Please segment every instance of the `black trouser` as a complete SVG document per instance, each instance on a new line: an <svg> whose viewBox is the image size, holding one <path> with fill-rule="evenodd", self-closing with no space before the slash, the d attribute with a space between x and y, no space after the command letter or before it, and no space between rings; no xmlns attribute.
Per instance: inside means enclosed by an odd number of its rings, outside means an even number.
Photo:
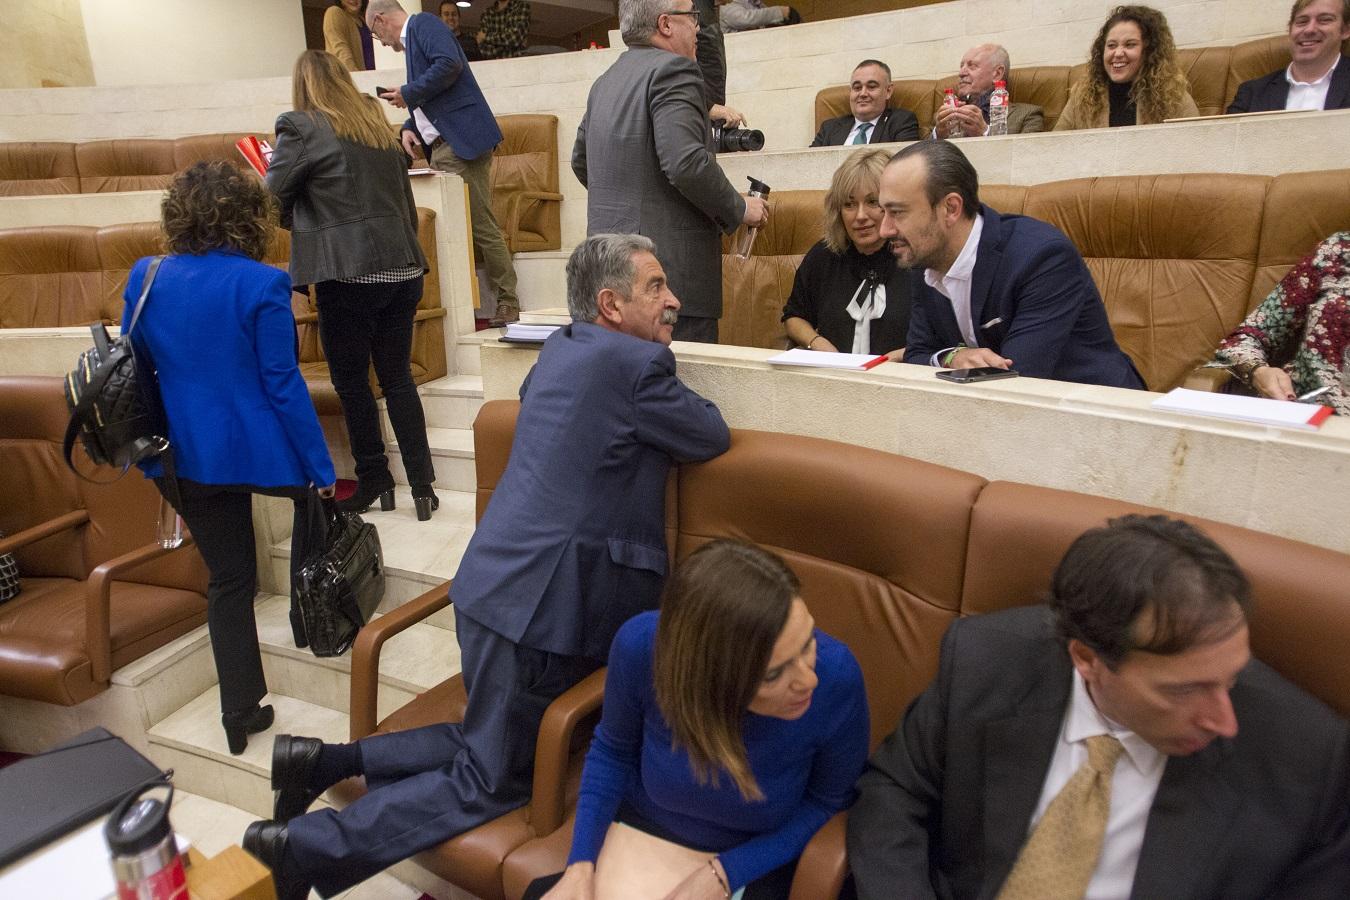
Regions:
<svg viewBox="0 0 1350 900"><path fill-rule="evenodd" d="M673 329L673 340L708 343L713 344L719 343L719 319L714 317L685 316L681 315Z"/></svg>
<svg viewBox="0 0 1350 900"><path fill-rule="evenodd" d="M208 485L179 477L179 499L175 507L190 531L210 574L207 594L209 635L217 673L222 713L239 712L253 708L267 692L257 635L254 602L257 591L257 567L251 499L253 493L290 498L295 504L291 545L291 581L314 545L323 541L323 535L312 535L304 503L309 489L300 487L262 487L246 485ZM174 499L163 478L155 478L155 485L172 504Z"/></svg>
<svg viewBox="0 0 1350 900"><path fill-rule="evenodd" d="M368 381L368 368L373 364L386 404L410 485L431 485L435 478L427 437L424 413L411 372L410 361L414 316L422 295L423 279L419 277L399 282L363 284L327 280L316 285L320 337L334 386L342 406L358 480L382 490L393 485L379 424L378 408Z"/></svg>

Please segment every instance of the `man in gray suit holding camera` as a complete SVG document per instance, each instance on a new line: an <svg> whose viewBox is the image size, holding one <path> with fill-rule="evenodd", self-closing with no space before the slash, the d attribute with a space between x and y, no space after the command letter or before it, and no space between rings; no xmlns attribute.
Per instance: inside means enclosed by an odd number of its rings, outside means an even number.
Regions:
<svg viewBox="0 0 1350 900"><path fill-rule="evenodd" d="M713 154L702 79L694 57L700 18L691 0L619 0L620 30L629 49L593 84L573 152L572 169L588 191L588 234L612 232L642 234L656 242L656 254L682 307L674 339L715 343L722 309L720 233L730 234L742 223L756 227L768 221L767 203L761 198L740 196L720 169Z"/></svg>

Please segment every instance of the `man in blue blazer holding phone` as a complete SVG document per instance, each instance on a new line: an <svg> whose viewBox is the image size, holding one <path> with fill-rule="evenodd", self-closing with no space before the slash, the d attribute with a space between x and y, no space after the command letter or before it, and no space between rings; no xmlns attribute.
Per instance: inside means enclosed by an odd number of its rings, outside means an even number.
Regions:
<svg viewBox="0 0 1350 900"><path fill-rule="evenodd" d="M958 369L985 367L1016 370L1020 375L1132 389L1146 386L1131 360L1116 344L1101 297L1078 251L1062 232L1048 224L1026 216L1002 215L978 201L978 175L956 145L946 140L915 143L896 154L883 172L878 196L884 211L880 234L887 239L900 266L914 270L914 297L904 362Z"/></svg>
<svg viewBox="0 0 1350 900"><path fill-rule="evenodd" d="M517 279L512 259L491 206L490 175L492 150L502 141L502 134L453 32L435 15L421 12L409 17L396 0L370 0L366 14L367 27L386 46L406 54L407 85L381 93L381 98L411 113L401 132L402 145L411 157L419 143L433 168L461 176L468 187L473 242L481 249L497 303L494 327L519 318Z"/></svg>
<svg viewBox="0 0 1350 900"><path fill-rule="evenodd" d="M578 245L567 265L568 304L573 321L549 337L525 382L509 460L451 586L467 705L462 721L365 738L352 744L323 744L317 739L278 735L273 753L274 821L251 824L242 843L273 870L279 900L304 897L312 885L326 898L413 854L515 809L529 800L537 731L548 703L603 664L615 632L632 615L655 608L666 576L665 489L671 463L709 460L728 449L729 431L717 407L681 383L669 345L679 308L650 240L638 235L598 234ZM327 808L300 815L329 785L363 774L370 792L339 812Z"/></svg>

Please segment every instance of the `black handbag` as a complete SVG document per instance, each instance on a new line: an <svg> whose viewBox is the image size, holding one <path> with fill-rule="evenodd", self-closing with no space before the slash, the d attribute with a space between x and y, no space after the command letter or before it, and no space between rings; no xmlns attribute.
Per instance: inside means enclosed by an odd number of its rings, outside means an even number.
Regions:
<svg viewBox="0 0 1350 900"><path fill-rule="evenodd" d="M130 337L146 304L151 286L164 257L160 256L152 259L145 274L140 293L129 323L116 340L111 340L105 325L101 321L90 325L95 346L81 354L76 368L65 377L65 396L71 414L63 444L64 458L73 471L72 449L77 435L94 464L116 466L125 471L138 462L164 453L168 450L167 430L153 364L139 363ZM166 459L166 474L171 474L171 462Z"/></svg>
<svg viewBox="0 0 1350 900"><path fill-rule="evenodd" d="M0 604L7 602L17 596L20 591L20 576L16 558L13 553L0 553ZM5 536L0 531L0 537Z"/></svg>
<svg viewBox="0 0 1350 900"><path fill-rule="evenodd" d="M326 527L327 534L321 548L312 554L298 573L293 589L310 650L317 658L343 655L354 643L357 633L373 614L383 598L385 578L381 544L375 526L362 520L358 515L338 513L332 501L318 499L316 491L311 491L307 503L311 533L319 534Z"/></svg>

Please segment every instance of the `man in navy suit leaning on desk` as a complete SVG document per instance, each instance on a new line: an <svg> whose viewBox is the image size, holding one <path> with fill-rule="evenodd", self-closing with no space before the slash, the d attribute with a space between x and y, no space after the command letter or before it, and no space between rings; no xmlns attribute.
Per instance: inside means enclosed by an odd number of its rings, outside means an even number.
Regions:
<svg viewBox="0 0 1350 900"><path fill-rule="evenodd" d="M730 432L716 407L680 382L669 346L680 303L670 290L650 239L637 235L596 234L578 246L567 263L568 306L574 323L551 334L520 390L522 402L509 460L451 586L467 703L464 721L369 737L350 744L322 744L318 739L278 736L273 754L274 820L252 824L244 836L244 847L273 869L279 900L304 897L311 885L327 898L395 863L523 805L529 799L537 731L547 705L604 663L617 628L638 612L655 609L668 567L663 517L665 486L671 463L708 460L727 450ZM344 809L304 812L320 793L342 779L364 774L370 792Z"/></svg>
<svg viewBox="0 0 1350 900"><path fill-rule="evenodd" d="M899 266L916 271L905 362L953 368L995 367L1016 369L1021 375L1125 388L1145 387L1131 360L1116 344L1101 297L1077 249L1059 229L1028 216L1002 215L978 201L978 175L957 146L944 140L915 143L896 154L883 171L878 198L884 212L879 234L889 241Z"/></svg>

